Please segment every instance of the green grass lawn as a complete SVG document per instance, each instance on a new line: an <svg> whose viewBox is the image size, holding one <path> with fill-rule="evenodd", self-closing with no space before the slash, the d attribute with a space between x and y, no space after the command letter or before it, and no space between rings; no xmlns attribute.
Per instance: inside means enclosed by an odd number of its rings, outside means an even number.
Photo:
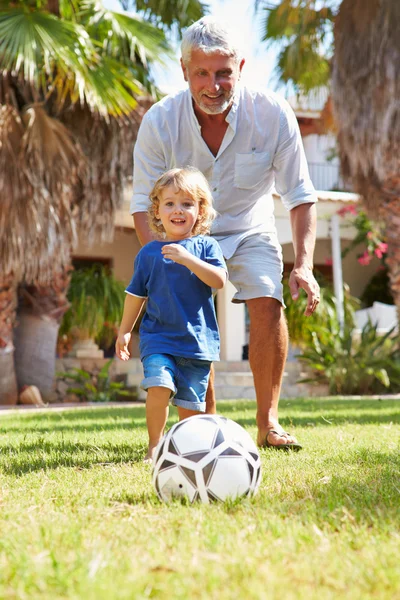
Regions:
<svg viewBox="0 0 400 600"><path fill-rule="evenodd" d="M303 399L281 401L281 423L305 445L299 454L262 450L263 475L258 496L240 503L204 505L160 504L152 489L149 467L141 463L146 447L145 411L143 407L102 408L0 415L0 599L73 599L96 600L161 598L166 599L271 600L400 599L400 401ZM243 425L255 439L255 402L219 402L219 412ZM168 425L177 419L174 409Z"/></svg>

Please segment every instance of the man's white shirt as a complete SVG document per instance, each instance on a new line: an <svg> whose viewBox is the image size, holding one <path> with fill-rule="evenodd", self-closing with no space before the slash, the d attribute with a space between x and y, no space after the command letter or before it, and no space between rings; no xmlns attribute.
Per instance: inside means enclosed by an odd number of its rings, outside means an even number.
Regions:
<svg viewBox="0 0 400 600"><path fill-rule="evenodd" d="M231 109L226 117L228 127L217 156L213 155L201 135L201 128L194 112L192 99L189 89L163 99L152 107L143 118L134 150L134 170L131 212L147 212L150 203L149 194L157 178L168 169L189 166L197 167L208 180L218 215L213 225L211 234L220 242L225 257L230 258L242 240L248 236L261 232L276 234L272 193L276 190L288 211L301 204L317 202L317 197L310 179L300 133L296 118L289 104L282 98L271 92L259 92L240 87L236 92Z"/></svg>

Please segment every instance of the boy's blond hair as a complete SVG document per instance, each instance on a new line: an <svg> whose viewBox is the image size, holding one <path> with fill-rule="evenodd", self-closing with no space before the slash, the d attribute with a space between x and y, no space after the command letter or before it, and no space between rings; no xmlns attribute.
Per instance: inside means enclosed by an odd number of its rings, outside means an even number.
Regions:
<svg viewBox="0 0 400 600"><path fill-rule="evenodd" d="M216 212L213 207L213 202L211 193L208 182L202 173L197 168L191 167L170 169L158 178L150 194L151 204L149 208L149 216L148 223L150 228L156 233L161 234L165 232L164 228L160 221L156 216L160 201L160 195L163 189L172 184L174 184L177 188L190 196L195 201L199 202L199 214L196 222L192 230L192 236L209 234L212 222L216 216Z"/></svg>

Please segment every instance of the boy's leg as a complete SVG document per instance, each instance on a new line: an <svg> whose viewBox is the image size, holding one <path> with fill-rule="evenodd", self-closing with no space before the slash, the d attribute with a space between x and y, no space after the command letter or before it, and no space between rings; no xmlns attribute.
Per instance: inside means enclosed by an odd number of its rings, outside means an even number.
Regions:
<svg viewBox="0 0 400 600"><path fill-rule="evenodd" d="M209 380L206 395L206 411L204 411L208 414L216 414L216 402L214 384L214 375L215 373L213 364L211 364Z"/></svg>
<svg viewBox="0 0 400 600"><path fill-rule="evenodd" d="M169 401L171 393L171 389L164 387L149 387L146 402L146 419L149 438L149 446L148 451L145 457L145 461L151 462L156 447L163 435L168 416L169 408Z"/></svg>
<svg viewBox="0 0 400 600"><path fill-rule="evenodd" d="M177 406L179 418L180 422L181 421L192 416L198 415L200 414L204 414L203 412L199 411L191 410L178 406Z"/></svg>

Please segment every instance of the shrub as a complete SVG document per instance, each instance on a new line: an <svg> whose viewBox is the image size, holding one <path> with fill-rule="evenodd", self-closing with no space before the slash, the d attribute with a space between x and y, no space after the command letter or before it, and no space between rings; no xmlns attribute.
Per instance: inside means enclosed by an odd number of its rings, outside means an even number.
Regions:
<svg viewBox="0 0 400 600"><path fill-rule="evenodd" d="M90 402L107 402L117 400L119 396L126 396L131 395L129 391L125 390L123 382L116 382L111 380L110 369L113 359L110 359L101 369L91 372L81 369L75 368L66 372L57 373L57 377L64 381L74 383L67 389L67 393L78 395L83 401Z"/></svg>
<svg viewBox="0 0 400 600"><path fill-rule="evenodd" d="M328 330L319 327L313 332L310 347L299 354L298 358L312 370L313 375L301 382L327 383L331 394L376 394L400 391L400 368L399 335L393 336L393 329L383 335L378 334L376 325L369 322L364 327L360 336L355 336L352 327L346 324L342 333L338 326Z"/></svg>
<svg viewBox="0 0 400 600"><path fill-rule="evenodd" d="M323 282L320 282L321 287L320 294L320 302L317 311L311 316L303 315L307 305L307 297L304 291L300 290L299 298L295 301L292 300L287 280L284 280L284 301L286 305L285 314L288 325L289 337L292 344L300 348L308 348L312 343L313 333L318 329L321 342L330 336L330 331L339 329L337 314L336 300L333 291L331 287L323 286ZM351 296L347 288L344 295L344 304L345 320L351 328L354 326L354 311L358 304L358 300Z"/></svg>

